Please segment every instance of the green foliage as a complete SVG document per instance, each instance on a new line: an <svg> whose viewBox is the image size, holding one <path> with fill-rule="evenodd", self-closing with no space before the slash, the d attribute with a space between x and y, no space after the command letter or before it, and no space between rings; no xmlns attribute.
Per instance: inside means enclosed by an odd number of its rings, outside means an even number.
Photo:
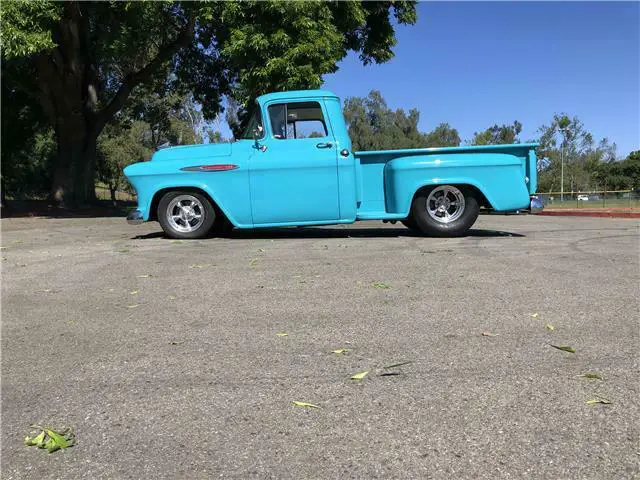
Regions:
<svg viewBox="0 0 640 480"><path fill-rule="evenodd" d="M113 190L129 188L122 171L129 164L149 160L152 154L161 147L201 143L203 131L205 127L201 111L197 109L190 95L159 91L151 92L141 89L133 95L130 102L116 117L112 123L107 125L98 139L98 178Z"/></svg>
<svg viewBox="0 0 640 480"><path fill-rule="evenodd" d="M640 184L633 176L632 162L620 162L616 160L616 145L605 138L596 143L591 133L587 131L583 123L576 117L571 117L565 113L554 115L550 124L539 127L540 145L537 151L539 173L538 192L561 191L561 170L564 163L564 191L614 190L636 188ZM628 168L623 171L623 164Z"/></svg>
<svg viewBox="0 0 640 480"><path fill-rule="evenodd" d="M10 90L3 81L2 90L2 109L0 138L2 155L2 195L14 198L26 198L40 195L48 190L48 186L51 180L53 159L56 153L56 144L53 130L42 119L42 110L28 96L21 92Z"/></svg>
<svg viewBox="0 0 640 480"><path fill-rule="evenodd" d="M459 146L461 142L458 131L447 123L441 123L432 131L424 134L425 140L424 142L426 147L452 147Z"/></svg>
<svg viewBox="0 0 640 480"><path fill-rule="evenodd" d="M51 31L55 24L61 17L61 4L56 2L39 0L15 0L2 2L1 13L0 44L3 56L7 59L24 57L54 48L55 44L52 38Z"/></svg>
<svg viewBox="0 0 640 480"><path fill-rule="evenodd" d="M345 99L344 113L354 150L358 151L453 146L459 145L460 141L457 131L445 123L438 125L434 131L424 134L418 130L419 114L418 109L411 109L408 114L402 109L395 110L390 109L379 91L371 91L366 98L354 97Z"/></svg>
<svg viewBox="0 0 640 480"><path fill-rule="evenodd" d="M481 132L475 132L471 144L474 145L486 145L509 144L519 143L518 136L522 129L522 124L515 120L512 125L504 125L498 126L497 124Z"/></svg>

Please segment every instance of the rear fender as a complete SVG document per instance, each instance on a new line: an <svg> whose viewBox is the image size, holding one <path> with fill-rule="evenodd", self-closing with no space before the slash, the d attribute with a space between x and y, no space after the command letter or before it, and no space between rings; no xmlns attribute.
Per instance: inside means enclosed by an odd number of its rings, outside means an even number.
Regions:
<svg viewBox="0 0 640 480"><path fill-rule="evenodd" d="M387 212L408 215L415 195L419 190L429 186L446 184L459 185L470 185L479 191L494 210L502 211L515 210L529 207L529 193L525 178L525 172L521 160L513 155L496 153L486 154L456 154L443 155L427 155L394 158L385 165L385 198Z"/></svg>

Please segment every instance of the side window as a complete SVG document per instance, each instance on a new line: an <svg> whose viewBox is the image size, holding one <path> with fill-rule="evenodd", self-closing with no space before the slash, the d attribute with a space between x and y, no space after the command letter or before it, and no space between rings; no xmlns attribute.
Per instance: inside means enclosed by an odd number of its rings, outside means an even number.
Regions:
<svg viewBox="0 0 640 480"><path fill-rule="evenodd" d="M319 138L326 137L328 133L320 104L317 102L300 102L298 103L278 104L270 106L268 109L274 138L284 139Z"/></svg>

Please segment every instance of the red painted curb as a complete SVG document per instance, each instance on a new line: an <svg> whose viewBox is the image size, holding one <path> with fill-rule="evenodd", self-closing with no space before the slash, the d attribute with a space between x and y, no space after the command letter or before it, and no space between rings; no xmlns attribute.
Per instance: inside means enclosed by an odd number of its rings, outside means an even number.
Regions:
<svg viewBox="0 0 640 480"><path fill-rule="evenodd" d="M607 211L593 211L595 210L588 211L572 210L566 209L568 210L544 210L536 215L549 216L569 216L592 217L629 218L640 218L640 212L622 211L611 210Z"/></svg>

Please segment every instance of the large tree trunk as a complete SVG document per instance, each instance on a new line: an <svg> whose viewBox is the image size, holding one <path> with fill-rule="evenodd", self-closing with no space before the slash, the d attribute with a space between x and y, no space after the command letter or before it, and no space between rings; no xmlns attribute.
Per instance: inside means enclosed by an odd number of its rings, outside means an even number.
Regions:
<svg viewBox="0 0 640 480"><path fill-rule="evenodd" d="M180 34L172 41L164 45L154 59L138 71L128 74L113 97L101 110L96 110L100 84L97 65L93 57L89 32L90 23L88 11L82 11L86 4L76 1L66 1L64 5L59 25L51 34L58 47L35 57L37 89L36 95L56 132L58 144L58 156L54 170L51 198L55 203L65 205L81 205L95 200L95 180L97 138L107 122L120 110L135 86L149 79L160 66L191 41L195 26L195 17L191 15Z"/></svg>

